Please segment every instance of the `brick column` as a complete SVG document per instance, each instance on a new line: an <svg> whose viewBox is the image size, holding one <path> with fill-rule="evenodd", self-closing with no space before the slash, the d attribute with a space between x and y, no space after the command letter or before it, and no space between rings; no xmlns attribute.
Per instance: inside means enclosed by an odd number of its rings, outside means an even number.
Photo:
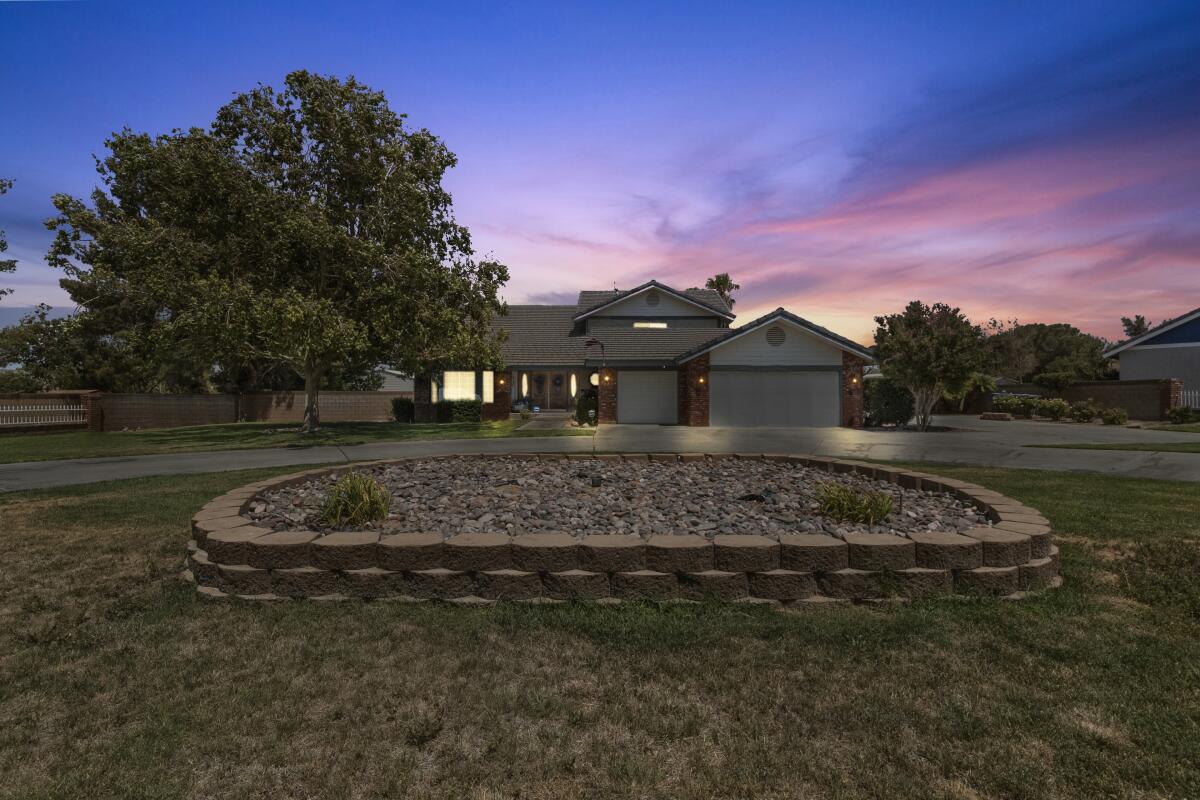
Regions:
<svg viewBox="0 0 1200 800"><path fill-rule="evenodd" d="M1169 410L1183 405L1183 381L1176 379L1168 379L1164 388L1162 405L1159 419L1166 419L1168 415Z"/></svg>
<svg viewBox="0 0 1200 800"><path fill-rule="evenodd" d="M861 428L864 423L864 388L863 375L864 359L843 350L842 381L842 423L843 427Z"/></svg>
<svg viewBox="0 0 1200 800"><path fill-rule="evenodd" d="M414 376L414 422L421 423L427 423L434 422L434 410L432 394L432 379L429 374Z"/></svg>
<svg viewBox="0 0 1200 800"><path fill-rule="evenodd" d="M709 426L709 357L707 353L683 363L678 370L678 424L690 426Z"/></svg>
<svg viewBox="0 0 1200 800"><path fill-rule="evenodd" d="M86 429L91 432L101 432L104 430L103 421L103 411L102 394L96 391L95 393L85 394L80 397L84 412L87 425Z"/></svg>
<svg viewBox="0 0 1200 800"><path fill-rule="evenodd" d="M597 423L617 423L617 372L610 368L606 368L599 371L600 379L598 390L598 400Z"/></svg>
<svg viewBox="0 0 1200 800"><path fill-rule="evenodd" d="M494 399L492 403L485 403L482 407L482 418L486 421L500 421L507 420L511 412L511 394L512 388L510 384L511 378L507 372L498 371L493 374L493 391Z"/></svg>

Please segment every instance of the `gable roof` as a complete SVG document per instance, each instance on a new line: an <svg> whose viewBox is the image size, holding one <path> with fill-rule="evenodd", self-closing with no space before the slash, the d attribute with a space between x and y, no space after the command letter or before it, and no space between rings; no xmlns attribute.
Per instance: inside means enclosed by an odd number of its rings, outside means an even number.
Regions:
<svg viewBox="0 0 1200 800"><path fill-rule="evenodd" d="M1103 353L1103 357L1112 357L1125 350L1145 342L1167 331L1187 323L1200 317L1200 307L1175 318L1168 320L1140 335L1129 339L1108 349Z"/></svg>
<svg viewBox="0 0 1200 800"><path fill-rule="evenodd" d="M574 319L578 321L619 302L651 289L655 289L731 321L735 316L722 298L716 291L708 289L687 289L682 292L653 280L626 291L611 290L607 291L580 291Z"/></svg>
<svg viewBox="0 0 1200 800"><path fill-rule="evenodd" d="M802 318L780 307L757 319L739 327L723 331L723 335L717 339L701 345L681 355L676 359L677 363L682 363L717 348L770 323L781 319L789 322L828 342L841 350L850 352L872 363L876 359L869 349L816 324Z"/></svg>

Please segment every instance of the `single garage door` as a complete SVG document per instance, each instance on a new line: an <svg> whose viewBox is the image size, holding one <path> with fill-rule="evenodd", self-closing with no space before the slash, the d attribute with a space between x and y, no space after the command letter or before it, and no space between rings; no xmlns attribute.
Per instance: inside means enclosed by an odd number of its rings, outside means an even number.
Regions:
<svg viewBox="0 0 1200 800"><path fill-rule="evenodd" d="M840 425L840 380L838 371L759 371L713 370L710 374L710 424L716 426L759 427L763 426L778 427L805 426L820 427Z"/></svg>
<svg viewBox="0 0 1200 800"><path fill-rule="evenodd" d="M617 380L617 422L625 424L677 424L677 373L673 370L631 371L618 371Z"/></svg>

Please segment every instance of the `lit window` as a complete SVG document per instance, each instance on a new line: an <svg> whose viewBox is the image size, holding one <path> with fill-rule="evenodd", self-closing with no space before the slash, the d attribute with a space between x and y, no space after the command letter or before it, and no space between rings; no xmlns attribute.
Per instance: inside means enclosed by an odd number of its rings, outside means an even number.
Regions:
<svg viewBox="0 0 1200 800"><path fill-rule="evenodd" d="M594 387L599 385L599 374L594 372L589 376L589 383Z"/></svg>
<svg viewBox="0 0 1200 800"><path fill-rule="evenodd" d="M633 328L650 329L667 329L669 325L665 322L633 322Z"/></svg>
<svg viewBox="0 0 1200 800"><path fill-rule="evenodd" d="M482 402L487 403L494 403L494 373L491 371L484 371L482 382L483 393Z"/></svg>
<svg viewBox="0 0 1200 800"><path fill-rule="evenodd" d="M477 398L475 387L475 373L471 371L446 371L444 375L444 381L443 400L473 400Z"/></svg>
<svg viewBox="0 0 1200 800"><path fill-rule="evenodd" d="M572 398L576 396L577 392L577 380L576 376L573 372L570 377L570 395Z"/></svg>

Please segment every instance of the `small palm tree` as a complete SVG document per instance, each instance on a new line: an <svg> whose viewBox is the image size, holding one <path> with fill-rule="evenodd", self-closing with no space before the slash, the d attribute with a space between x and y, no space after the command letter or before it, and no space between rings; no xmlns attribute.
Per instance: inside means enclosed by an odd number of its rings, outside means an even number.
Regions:
<svg viewBox="0 0 1200 800"><path fill-rule="evenodd" d="M740 285L733 282L728 273L720 273L706 280L705 288L716 291L718 294L731 309L735 302L732 297L732 293L740 289Z"/></svg>

